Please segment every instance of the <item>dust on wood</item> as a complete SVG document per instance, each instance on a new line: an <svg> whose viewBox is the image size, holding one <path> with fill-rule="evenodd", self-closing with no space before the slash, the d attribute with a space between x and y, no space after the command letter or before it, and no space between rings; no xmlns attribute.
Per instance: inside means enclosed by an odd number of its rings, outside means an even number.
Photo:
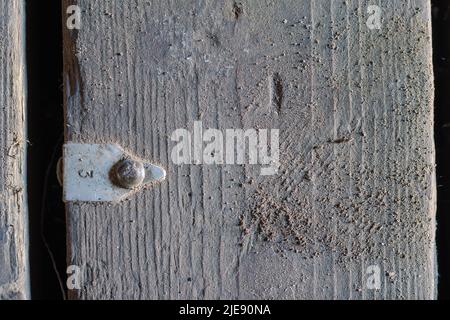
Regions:
<svg viewBox="0 0 450 320"><path fill-rule="evenodd" d="M83 10L83 27L75 37L69 32L65 36L66 45L74 49L64 51L66 61L79 60L79 78L84 84L82 89L66 97L67 119L66 140L82 142L112 142L120 144L141 158L162 164L168 171L167 182L136 195L120 205L68 204L69 262L82 268L84 275L82 289L71 292L73 298L208 299L282 298L301 299L429 299L436 296L436 281L434 247L435 207L430 6L425 0L406 2L382 1L384 24L380 30L370 30L366 25L368 1L228 1L139 3L109 0L97 3L81 0L77 3ZM194 121L202 121L205 128L276 128L280 130L280 170L276 176L260 176L256 166L175 165L171 160L171 134L178 128L192 129ZM366 286L366 269L375 264L383 271L382 290L372 290ZM74 76L69 66L65 72L68 79Z"/></svg>

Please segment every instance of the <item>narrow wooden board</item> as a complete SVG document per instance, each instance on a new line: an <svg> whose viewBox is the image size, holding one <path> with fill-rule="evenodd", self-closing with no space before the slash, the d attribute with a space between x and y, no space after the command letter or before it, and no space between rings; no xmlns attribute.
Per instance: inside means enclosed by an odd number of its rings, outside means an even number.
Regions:
<svg viewBox="0 0 450 320"><path fill-rule="evenodd" d="M26 84L25 71L24 18L25 20L24 0L0 0L0 131L0 299L25 299L29 297L29 282L27 254L28 246L26 190L25 150L26 146L25 123L25 88Z"/></svg>
<svg viewBox="0 0 450 320"><path fill-rule="evenodd" d="M135 155L162 165L168 172L167 181L148 190L143 190L118 205L107 204L71 203L67 204L69 264L81 267L81 288L70 292L72 298L87 299L432 299L436 298L434 145L433 136L433 87L430 4L425 0L390 1L226 0L182 1L80 0L76 2L65 0L65 7L75 4L82 8L81 30L65 30L64 40L67 141L85 143L117 143ZM237 165L175 164L171 155L176 144L171 138L176 129L194 130L194 121L199 121L204 129L279 129L280 169L276 175L262 176L258 165ZM368 6L376 4L381 10L381 29L374 28L373 13Z"/></svg>

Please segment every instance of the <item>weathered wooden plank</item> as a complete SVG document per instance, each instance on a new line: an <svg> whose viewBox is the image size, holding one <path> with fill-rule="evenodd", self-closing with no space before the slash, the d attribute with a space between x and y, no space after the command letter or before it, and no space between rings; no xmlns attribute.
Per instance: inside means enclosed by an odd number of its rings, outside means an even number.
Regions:
<svg viewBox="0 0 450 320"><path fill-rule="evenodd" d="M87 143L118 143L138 156L159 163L168 170L167 181L148 190L144 190L119 205L76 203L67 204L69 263L81 267L82 274L81 289L71 291L71 298L92 299L273 299L432 299L436 297L436 280L434 239L435 219L434 149L432 107L433 95L430 7L426 0L374 1L382 12L379 30L372 1L245 0L239 1L92 1L80 0L75 3L82 10L82 28L65 32L65 58L67 141ZM170 138L177 128L194 132L195 121L204 129L213 128L225 133L227 129L279 129L279 171L276 175L262 176L259 165L175 164L172 153L177 143ZM192 143L192 153L201 152L207 143ZM227 157L233 149L224 149Z"/></svg>
<svg viewBox="0 0 450 320"><path fill-rule="evenodd" d="M24 58L25 54L24 45L24 0L0 0L0 106L1 110L0 115L0 299L25 299L29 297L27 249L28 234L27 229L27 216L25 174L25 149L26 145L25 128L25 65Z"/></svg>

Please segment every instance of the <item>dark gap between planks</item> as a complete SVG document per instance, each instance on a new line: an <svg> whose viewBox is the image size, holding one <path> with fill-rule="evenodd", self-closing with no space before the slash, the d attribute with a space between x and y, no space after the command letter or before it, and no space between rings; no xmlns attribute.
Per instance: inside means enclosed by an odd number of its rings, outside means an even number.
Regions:
<svg viewBox="0 0 450 320"><path fill-rule="evenodd" d="M28 85L27 118L28 141L27 178L28 188L30 239L30 246L29 250L30 260L31 295L33 299L61 299L63 295L56 271L61 275L62 281L65 287L66 251L66 239L65 210L62 201L62 193L56 177L56 163L61 154L62 137L64 124L62 84L63 64L62 56L61 1L46 1L26 0L26 14L27 36L26 40Z"/></svg>
<svg viewBox="0 0 450 320"><path fill-rule="evenodd" d="M450 244L450 2L439 0L433 0L432 3L434 65L435 81L435 136L437 157L436 161L437 165L437 245L438 267L439 274L438 283L438 291L439 299L449 300L450 296L450 262L449 256Z"/></svg>

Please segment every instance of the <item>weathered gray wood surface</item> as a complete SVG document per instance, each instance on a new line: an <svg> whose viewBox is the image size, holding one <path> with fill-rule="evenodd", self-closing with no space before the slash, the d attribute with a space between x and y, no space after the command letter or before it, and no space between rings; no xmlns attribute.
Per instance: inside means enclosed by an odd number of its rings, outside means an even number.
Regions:
<svg viewBox="0 0 450 320"><path fill-rule="evenodd" d="M436 297L434 152L432 103L433 99L430 4L425 0L377 1L242 0L144 1L118 0L98 1L78 0L82 15L82 30L65 32L66 141L89 143L117 143L136 155L163 165L168 171L167 181L151 189L142 191L119 205L75 203L67 204L69 264L80 266L83 275L81 289L71 291L71 298L92 299L286 299L432 299ZM195 121L201 121L204 129L255 128L280 129L280 170L276 176L260 176L258 165L175 165L170 156L175 143L170 138L175 129L184 128L192 132ZM381 30L368 28L368 6L374 4L382 8ZM373 270L380 270L380 289L373 290L372 274Z"/></svg>
<svg viewBox="0 0 450 320"><path fill-rule="evenodd" d="M27 228L27 214L25 176L25 148L26 144L25 131L25 79L24 13L24 0L0 0L0 137L0 299L25 299L29 297L28 278L27 243L28 239Z"/></svg>

